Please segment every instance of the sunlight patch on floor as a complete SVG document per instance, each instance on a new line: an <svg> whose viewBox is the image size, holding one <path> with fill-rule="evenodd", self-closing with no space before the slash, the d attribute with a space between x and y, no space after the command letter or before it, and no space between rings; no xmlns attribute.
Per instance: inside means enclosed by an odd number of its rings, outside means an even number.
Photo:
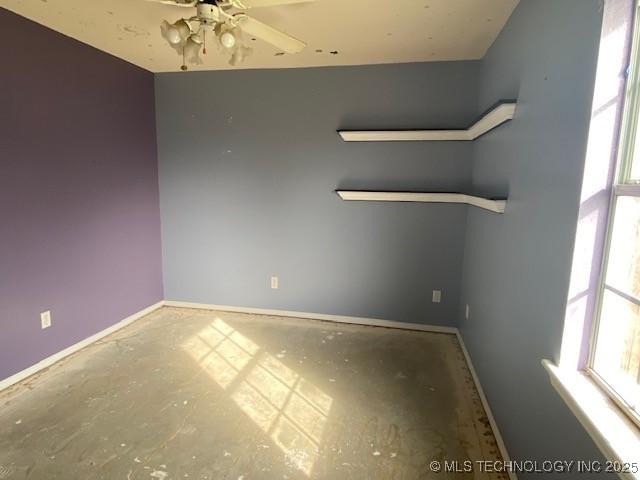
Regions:
<svg viewBox="0 0 640 480"><path fill-rule="evenodd" d="M333 399L319 388L260 347L254 342L217 317L213 322L183 343L182 347L220 387L227 391L230 397L259 428L268 434L285 455L288 464L310 476L319 453L320 445Z"/></svg>

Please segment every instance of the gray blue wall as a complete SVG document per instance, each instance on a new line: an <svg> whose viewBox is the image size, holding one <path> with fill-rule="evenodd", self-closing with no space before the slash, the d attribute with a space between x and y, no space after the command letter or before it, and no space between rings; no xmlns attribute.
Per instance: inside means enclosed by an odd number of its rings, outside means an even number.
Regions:
<svg viewBox="0 0 640 480"><path fill-rule="evenodd" d="M166 299L382 318L400 321L454 325L458 309L466 214L465 205L343 203L333 192L336 188L459 191L470 185L472 144L452 143L344 144L335 131L340 128L371 128L454 127L471 123L476 114L479 62L458 62L313 69L244 71L156 75L156 92L165 290ZM431 304L431 290L443 289L443 303ZM269 289L272 274L280 277L280 290Z"/></svg>
<svg viewBox="0 0 640 480"><path fill-rule="evenodd" d="M0 78L0 220L0 379L4 379L162 299L162 287L156 146L155 141L153 74L0 8L0 47L4 64ZM41 331L39 314L47 309L52 312L53 327Z"/></svg>
<svg viewBox="0 0 640 480"><path fill-rule="evenodd" d="M508 191L509 202L504 216L488 216L469 209L461 310L461 331L512 457L520 459L600 459L600 455L590 438L553 389L540 362L543 358L558 359L561 342L587 138L602 13L600 0L523 0L484 59L482 66L479 110L484 109L499 97L518 98L518 111L514 120L477 142L474 148L473 182L475 190L487 192ZM464 304L470 304L470 319L464 320Z"/></svg>

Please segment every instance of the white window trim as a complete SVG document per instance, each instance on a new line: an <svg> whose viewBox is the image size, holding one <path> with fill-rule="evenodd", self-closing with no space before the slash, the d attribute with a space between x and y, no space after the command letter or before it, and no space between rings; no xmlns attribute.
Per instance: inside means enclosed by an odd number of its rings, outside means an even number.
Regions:
<svg viewBox="0 0 640 480"><path fill-rule="evenodd" d="M609 203L606 237L603 257L601 263L597 294L597 303L594 317L591 327L588 364L586 370L596 385L607 393L618 406L634 423L636 427L640 427L640 412L629 405L616 391L594 368L598 331L601 320L604 292L609 291L631 303L640 305L640 299L619 290L606 282L607 270L612 240L614 223L616 216L617 202L620 197L640 197L640 183L630 180L635 151L640 149L640 139L636 139L638 124L640 117L640 0L635 1L635 14L627 82L625 88L623 112L618 150L618 158Z"/></svg>
<svg viewBox="0 0 640 480"><path fill-rule="evenodd" d="M560 367L547 360L543 360L542 364L549 374L550 382L589 434L608 461L632 467L632 471L615 471L620 478L640 480L640 427L631 419L635 416L624 410L624 403L591 368L595 346L595 335L600 314L601 295L604 290L604 276L614 215L615 201L619 196L640 196L640 181L629 182L631 164L628 159L632 150L640 106L640 0L634 0L635 6L633 33L630 56L631 63L629 70L630 75L625 86L623 115L619 140L617 147L619 160L616 167L609 205L606 239L604 247L593 317L575 317L588 322L582 332L590 333L589 357L585 366L576 356L582 349L574 335L579 333L572 329L575 323L565 324L565 334L571 334L567 342L566 362L564 339ZM605 18L608 8L612 10L622 3L608 0L605 4ZM637 465L639 472L632 472ZM578 271L578 278L584 282Z"/></svg>
<svg viewBox="0 0 640 480"><path fill-rule="evenodd" d="M609 462L617 462L622 465L637 466L640 470L640 430L630 418L622 412L620 408L610 395L603 390L593 379L590 375L578 371L557 367L547 360L541 362L549 374L550 380L553 386L589 434ZM640 472L636 473L630 472L617 472L621 479L640 480Z"/></svg>
<svg viewBox="0 0 640 480"><path fill-rule="evenodd" d="M607 265L609 257L617 199L622 196L640 197L640 185L617 184L612 187L612 195L609 206L609 216L608 220L605 247L599 279L597 305L595 311L595 315L590 334L589 357L585 371L589 376L594 384L601 390L605 392L618 407L622 414L632 421L636 429L640 432L640 412L629 405L616 391L594 368L598 329L600 325L604 294L607 290L629 302L640 305L640 299L621 291L606 282ZM619 163L620 170L626 169L628 165L626 159ZM640 444L637 451L640 452ZM640 456L636 462L640 462Z"/></svg>

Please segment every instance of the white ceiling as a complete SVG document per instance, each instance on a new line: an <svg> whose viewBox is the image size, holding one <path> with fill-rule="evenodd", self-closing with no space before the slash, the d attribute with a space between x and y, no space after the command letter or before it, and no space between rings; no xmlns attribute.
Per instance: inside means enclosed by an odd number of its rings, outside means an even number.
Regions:
<svg viewBox="0 0 640 480"><path fill-rule="evenodd" d="M520 0L317 0L315 2L250 10L251 15L308 43L306 50L296 55L277 55L278 50L260 41L250 41L255 53L240 67L230 67L227 56L210 47L202 65L189 67L193 70L211 70L237 68L278 68L476 59L482 58ZM161 20L174 21L183 16L192 16L192 10L158 4L143 0L0 0L1 6L53 29L153 72L179 71L181 58L160 35Z"/></svg>

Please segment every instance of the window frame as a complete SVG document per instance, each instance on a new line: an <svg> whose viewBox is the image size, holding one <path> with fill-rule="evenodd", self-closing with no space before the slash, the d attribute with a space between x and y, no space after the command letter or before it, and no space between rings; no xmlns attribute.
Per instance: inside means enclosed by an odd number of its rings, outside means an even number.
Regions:
<svg viewBox="0 0 640 480"><path fill-rule="evenodd" d="M601 321L604 293L608 291L629 302L640 306L640 299L607 284L606 279L611 247L617 203L620 197L633 197L640 198L640 179L631 180L631 175L634 158L634 152L638 151L640 163L640 137L637 132L640 122L640 0L636 0L634 18L633 35L625 91L624 103L618 148L618 155L609 204L606 235L599 276L596 305L591 331L588 362L585 370L598 386L603 389L632 421L640 428L640 405L631 406L595 369L594 364L598 333Z"/></svg>

